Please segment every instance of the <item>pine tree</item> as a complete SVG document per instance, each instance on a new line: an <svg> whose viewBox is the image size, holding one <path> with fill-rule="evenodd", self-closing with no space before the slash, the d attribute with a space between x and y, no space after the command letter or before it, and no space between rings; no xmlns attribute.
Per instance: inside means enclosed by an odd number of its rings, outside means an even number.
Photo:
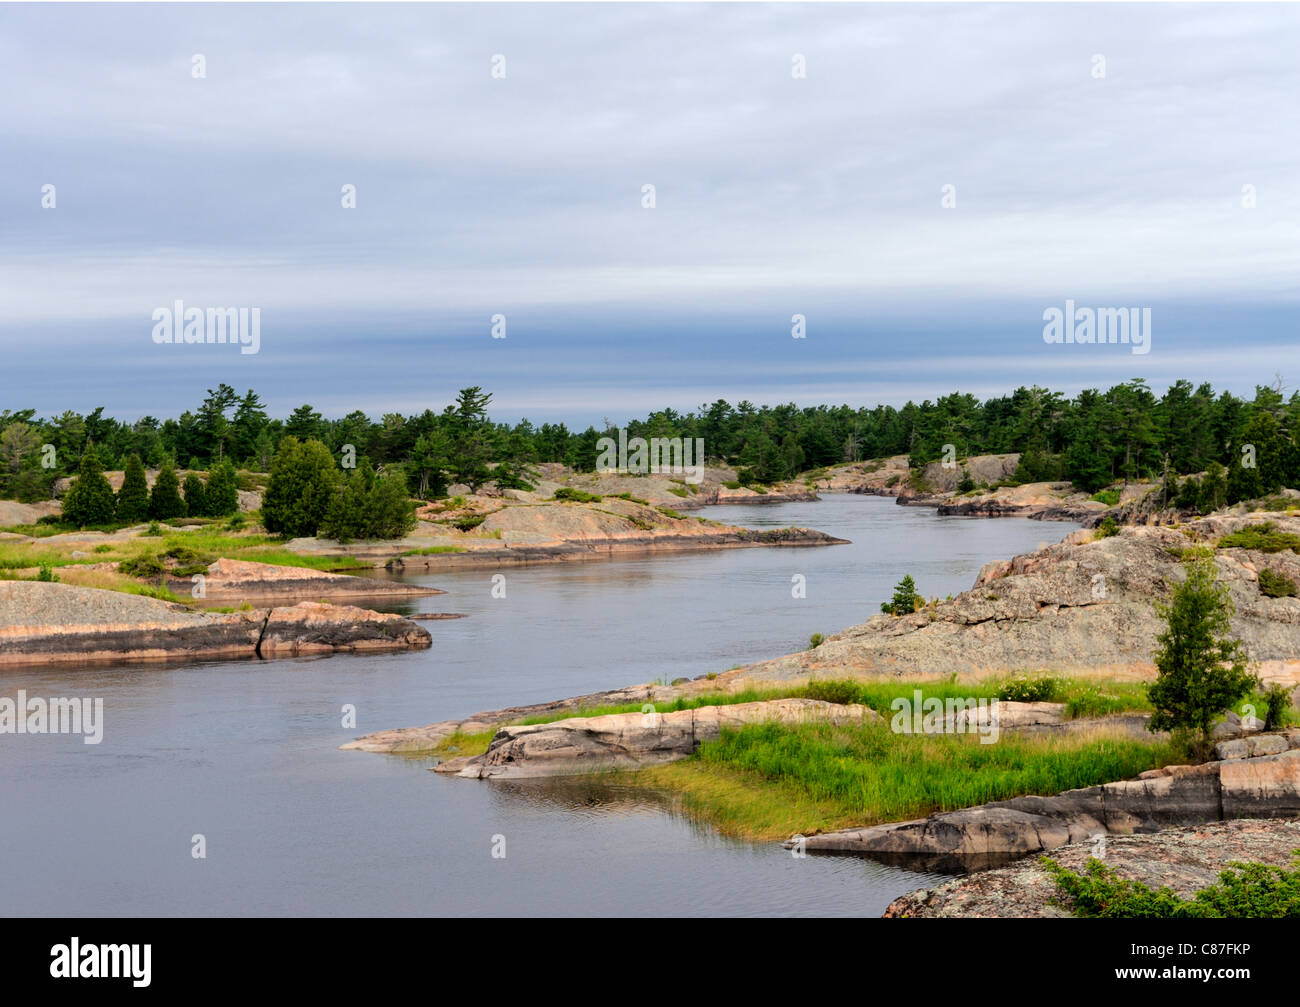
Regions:
<svg viewBox="0 0 1300 1007"><path fill-rule="evenodd" d="M114 519L116 501L111 487L104 475L96 452L88 446L81 459L78 477L73 482L63 499L63 518L67 523L80 527L110 523Z"/></svg>
<svg viewBox="0 0 1300 1007"><path fill-rule="evenodd" d="M185 516L186 512L185 502L181 499L179 482L175 469L169 462L165 462L160 470L150 495L148 516L155 520L167 520L172 518Z"/></svg>
<svg viewBox="0 0 1300 1007"><path fill-rule="evenodd" d="M922 600L921 596L917 594L913 578L908 574L895 587L891 602L882 603L881 611L885 613L899 616L912 614Z"/></svg>
<svg viewBox="0 0 1300 1007"><path fill-rule="evenodd" d="M138 454L131 454L126 465L123 484L117 495L116 513L119 521L132 523L144 520L148 516L149 502L149 490L142 460Z"/></svg>
<svg viewBox="0 0 1300 1007"><path fill-rule="evenodd" d="M1194 555L1185 562L1186 580L1175 588L1169 605L1157 605L1157 611L1168 627L1157 639L1159 647L1152 657L1158 671L1157 680L1148 687L1148 695L1155 709L1147 726L1153 731L1170 730L1192 735L1201 755L1208 749L1212 720L1257 684L1257 678L1246 671L1246 655L1242 642L1231 636L1232 603L1227 588L1219 582L1212 555Z"/></svg>
<svg viewBox="0 0 1300 1007"><path fill-rule="evenodd" d="M207 507L205 485L198 473L191 472L185 477L183 489L187 515L196 517L207 516L209 512Z"/></svg>
<svg viewBox="0 0 1300 1007"><path fill-rule="evenodd" d="M237 475L233 465L227 460L223 460L210 471L205 491L205 500L207 512L210 516L223 517L236 513L239 509L238 486Z"/></svg>

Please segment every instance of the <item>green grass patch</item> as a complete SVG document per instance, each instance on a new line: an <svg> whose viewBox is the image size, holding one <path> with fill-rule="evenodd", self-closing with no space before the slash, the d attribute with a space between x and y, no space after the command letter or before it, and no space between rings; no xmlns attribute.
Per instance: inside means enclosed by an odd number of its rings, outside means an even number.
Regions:
<svg viewBox="0 0 1300 1007"><path fill-rule="evenodd" d="M587 503L600 502L604 497L571 487L561 487L556 490L552 499L556 501Z"/></svg>
<svg viewBox="0 0 1300 1007"><path fill-rule="evenodd" d="M693 758L645 773L643 783L680 792L686 811L713 824L724 833L754 838L782 838L793 833L904 820L1028 794L1048 795L1130 777L1173 761L1168 743L1073 735L1049 737L1003 734L996 744L982 744L975 735L894 734L887 724L841 725L814 723L797 725L761 724L725 732L718 740L704 743Z"/></svg>
<svg viewBox="0 0 1300 1007"><path fill-rule="evenodd" d="M450 553L462 553L466 551L464 547L449 545L444 545L408 550L399 555L403 557L410 556L435 555Z"/></svg>
<svg viewBox="0 0 1300 1007"><path fill-rule="evenodd" d="M1118 505L1120 501L1120 491L1115 489L1103 489L1092 495L1090 499L1112 507Z"/></svg>

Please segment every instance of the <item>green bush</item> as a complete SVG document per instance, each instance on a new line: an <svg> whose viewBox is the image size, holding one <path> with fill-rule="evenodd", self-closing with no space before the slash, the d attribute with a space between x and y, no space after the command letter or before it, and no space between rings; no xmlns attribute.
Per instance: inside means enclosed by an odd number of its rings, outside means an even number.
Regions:
<svg viewBox="0 0 1300 1007"><path fill-rule="evenodd" d="M1105 504L1112 507L1117 505L1120 501L1120 492L1115 489L1104 489L1092 495L1091 500Z"/></svg>
<svg viewBox="0 0 1300 1007"><path fill-rule="evenodd" d="M43 582L58 582L59 578L53 573L53 564L46 562L42 562L39 567L37 580Z"/></svg>
<svg viewBox="0 0 1300 1007"><path fill-rule="evenodd" d="M1264 689L1263 695L1266 707L1264 730L1269 731L1284 727L1289 722L1292 708L1291 691L1285 686L1279 683L1272 683Z"/></svg>
<svg viewBox="0 0 1300 1007"><path fill-rule="evenodd" d="M110 485L104 475L95 451L89 447L82 457L78 476L67 491L62 501L62 521L77 527L107 524L114 520L116 500Z"/></svg>
<svg viewBox="0 0 1300 1007"><path fill-rule="evenodd" d="M859 683L845 680L813 680L808 683L805 689L805 697L835 704L847 705L861 702L862 687Z"/></svg>
<svg viewBox="0 0 1300 1007"><path fill-rule="evenodd" d="M1089 858L1084 876L1070 871L1044 856L1039 860L1053 877L1061 893L1069 899L1076 916L1098 918L1300 918L1300 850L1296 850L1292 869L1256 863L1233 862L1219 874L1219 883L1196 892L1191 899L1184 899L1168 887L1153 889L1140 882L1122 878L1096 858Z"/></svg>
<svg viewBox="0 0 1300 1007"><path fill-rule="evenodd" d="M1264 568L1259 571L1258 581L1260 590L1263 595L1274 598L1293 596L1297 596L1297 586L1293 580L1285 575L1268 568Z"/></svg>
<svg viewBox="0 0 1300 1007"><path fill-rule="evenodd" d="M1025 675L1016 675L999 684L998 697L1002 701L1017 702L1042 702L1051 701L1056 694L1059 684L1056 678L1049 676L1033 677Z"/></svg>
<svg viewBox="0 0 1300 1007"><path fill-rule="evenodd" d="M808 649L815 649L823 643L825 639L824 635L820 633L814 633L810 636Z"/></svg>
<svg viewBox="0 0 1300 1007"><path fill-rule="evenodd" d="M121 561L118 568L119 572L128 576L146 578L160 576L166 572L166 567L162 559L159 555L145 553L138 556Z"/></svg>
<svg viewBox="0 0 1300 1007"><path fill-rule="evenodd" d="M1098 524L1095 531L1095 537L1098 539L1112 537L1118 534L1119 526L1112 516L1106 515Z"/></svg>
<svg viewBox="0 0 1300 1007"><path fill-rule="evenodd" d="M453 526L464 533L473 530L483 523L487 515L483 514L476 514L452 522Z"/></svg>

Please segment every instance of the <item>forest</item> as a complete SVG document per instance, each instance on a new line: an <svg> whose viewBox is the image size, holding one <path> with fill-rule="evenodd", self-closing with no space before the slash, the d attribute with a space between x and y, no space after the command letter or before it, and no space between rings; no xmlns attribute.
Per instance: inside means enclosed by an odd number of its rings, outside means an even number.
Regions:
<svg viewBox="0 0 1300 1007"><path fill-rule="evenodd" d="M1089 493L1121 481L1208 472L1223 483L1226 499L1247 499L1300 483L1300 393L1285 394L1281 382L1256 388L1251 400L1181 379L1160 393L1135 378L1105 390L1086 389L1073 396L1034 385L986 400L958 392L905 406L767 405L719 400L684 413L668 408L626 423L628 437L702 437L710 463L735 466L743 484L773 484L811 469L906 453L915 468L942 457L948 444L959 458L990 453L1021 453L1017 482L1068 480ZM103 408L39 418L31 408L0 411L0 496L32 502L50 497L55 479L78 472L84 454L92 451L101 469L122 470L134 454L148 467L212 470L226 463L251 472L267 472L286 438L323 443L342 468L356 458L382 474L402 474L413 497L438 498L453 484L527 487L532 465L553 461L587 472L595 467L598 439L617 429L610 421L578 431L563 423L497 422L489 417L492 395L479 387L464 388L453 402L414 414L388 413L375 419L358 410L332 419L305 403L283 418L270 416L259 394L219 384L192 409L166 420L149 415L130 421L104 415Z"/></svg>

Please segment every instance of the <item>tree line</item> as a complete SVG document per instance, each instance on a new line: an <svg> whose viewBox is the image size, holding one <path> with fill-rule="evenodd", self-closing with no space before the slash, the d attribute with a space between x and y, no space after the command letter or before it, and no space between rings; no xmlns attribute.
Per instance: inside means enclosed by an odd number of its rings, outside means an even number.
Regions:
<svg viewBox="0 0 1300 1007"><path fill-rule="evenodd" d="M1106 389L1087 389L1072 397L1037 385L985 400L959 392L919 403L870 407L731 404L721 399L692 411L660 410L625 424L629 437L702 438L710 462L736 466L744 483L771 484L817 467L903 454L918 468L953 451L958 458L981 454L1020 453L1019 481L1068 480L1090 492L1119 481L1210 473L1210 497L1246 498L1300 483L1300 392L1285 396L1278 387L1258 386L1250 400L1180 379L1159 395L1140 378ZM287 441L321 443L344 475L349 455L365 470L402 477L411 495L424 499L442 496L453 482L477 489L490 480L506 487L527 488L531 465L555 461L584 472L595 469L599 438L616 434L611 422L572 431L565 423L495 422L487 415L492 396L478 387L467 388L439 411L385 414L375 420L359 410L331 420L306 403L284 418L271 418L257 393L220 384L191 411L163 421L149 415L130 423L105 416L102 408L41 419L30 409L0 412L0 494L28 501L49 498L54 479L77 472L86 453L93 453L101 469L123 469L134 454L147 466L209 471L224 461L255 472L268 472Z"/></svg>

